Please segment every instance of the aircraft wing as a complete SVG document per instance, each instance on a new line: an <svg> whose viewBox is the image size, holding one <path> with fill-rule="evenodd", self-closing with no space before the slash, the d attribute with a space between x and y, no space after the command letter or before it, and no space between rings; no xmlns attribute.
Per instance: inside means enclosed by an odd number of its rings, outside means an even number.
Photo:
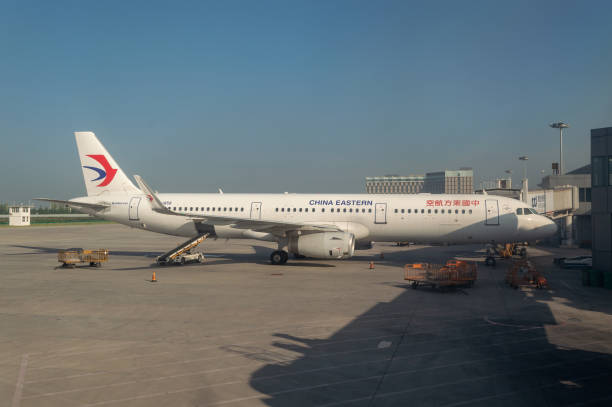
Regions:
<svg viewBox="0 0 612 407"><path fill-rule="evenodd" d="M278 235L282 235L288 232L295 231L317 232L330 231L341 231L336 226L332 225L291 222L275 221L270 221L246 218L241 218L212 215L205 215L185 214L172 211L165 207L156 195L154 191L149 187L139 175L133 175L137 183L142 192L148 196L154 211L165 214L184 217L188 218L197 223L203 223L209 225L229 226L238 229L246 229Z"/></svg>
<svg viewBox="0 0 612 407"><path fill-rule="evenodd" d="M276 235L283 235L288 232L296 231L313 232L337 232L342 230L333 225L306 223L262 220L243 218L234 218L218 216L198 215L191 215L176 214L181 216L185 216L196 222L212 225L228 225L233 228L240 229L247 229L259 232L264 232Z"/></svg>
<svg viewBox="0 0 612 407"><path fill-rule="evenodd" d="M51 199L45 198L34 198L34 200L61 204L70 206L80 208L92 209L97 211L105 209L110 207L110 204L100 203L92 204L94 203L88 203L72 201L58 200Z"/></svg>

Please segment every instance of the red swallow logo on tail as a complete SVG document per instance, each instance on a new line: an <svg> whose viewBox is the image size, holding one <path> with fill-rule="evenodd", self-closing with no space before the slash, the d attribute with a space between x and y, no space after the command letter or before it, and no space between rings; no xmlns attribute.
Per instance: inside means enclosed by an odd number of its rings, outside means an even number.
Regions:
<svg viewBox="0 0 612 407"><path fill-rule="evenodd" d="M98 173L98 177L90 181L96 181L103 179L101 183L96 186L101 187L108 186L116 174L117 169L112 168L108 161L104 155L98 155L92 154L87 156L97 161L102 165L103 169L95 167L87 166L82 166L95 171Z"/></svg>

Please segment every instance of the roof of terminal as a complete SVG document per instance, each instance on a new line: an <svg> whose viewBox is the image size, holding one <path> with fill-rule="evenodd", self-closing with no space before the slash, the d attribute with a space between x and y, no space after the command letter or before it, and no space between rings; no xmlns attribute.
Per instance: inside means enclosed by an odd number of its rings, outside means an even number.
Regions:
<svg viewBox="0 0 612 407"><path fill-rule="evenodd" d="M565 173L569 175L587 174L591 174L591 164L588 164L584 166L576 169L572 171Z"/></svg>

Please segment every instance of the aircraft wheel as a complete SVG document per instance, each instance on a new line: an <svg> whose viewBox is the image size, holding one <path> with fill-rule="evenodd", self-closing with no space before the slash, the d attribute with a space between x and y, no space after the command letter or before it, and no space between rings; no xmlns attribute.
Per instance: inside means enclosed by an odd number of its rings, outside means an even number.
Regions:
<svg viewBox="0 0 612 407"><path fill-rule="evenodd" d="M287 262L288 258L288 252L278 250L271 253L270 259L271 263L275 265L285 264Z"/></svg>
<svg viewBox="0 0 612 407"><path fill-rule="evenodd" d="M200 263L204 263L204 256L200 254L198 257L198 262Z"/></svg>
<svg viewBox="0 0 612 407"><path fill-rule="evenodd" d="M283 258L282 251L273 251L270 257L271 264L278 265L284 263L282 262Z"/></svg>
<svg viewBox="0 0 612 407"><path fill-rule="evenodd" d="M183 256L180 260L180 264L183 265L185 265L186 261L184 257Z"/></svg>

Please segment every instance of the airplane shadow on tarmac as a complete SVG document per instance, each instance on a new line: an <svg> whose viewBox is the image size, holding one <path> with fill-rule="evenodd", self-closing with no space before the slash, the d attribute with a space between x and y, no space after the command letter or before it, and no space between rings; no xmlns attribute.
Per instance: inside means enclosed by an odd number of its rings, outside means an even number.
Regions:
<svg viewBox="0 0 612 407"><path fill-rule="evenodd" d="M378 264L397 265L407 263L405 253L414 253L413 259L409 261L439 262L440 249L428 247L420 249L396 252L386 253L384 259L379 256L381 252L367 253L363 251L356 251L354 256L349 259L341 260L345 262L367 262L374 261ZM274 249L265 246L251 245L255 253L240 253L216 252L210 251L203 245L200 249L212 264L238 264L243 263L269 265L269 257ZM322 263L313 259L298 259L290 258L288 263L274 267L335 267L336 260L331 260L331 263ZM27 252L11 253L5 255L57 254L57 252L67 248L21 245L11 245L13 247L31 250ZM155 258L165 252L159 251L133 250L109 250L109 256L126 256ZM473 247L481 247L477 245L465 245L471 250L466 250L465 256L473 256ZM453 250L457 246L450 246ZM202 264L195 263L194 266ZM140 268L147 268L147 265Z"/></svg>
<svg viewBox="0 0 612 407"><path fill-rule="evenodd" d="M594 316L584 313L599 312L610 314L609 304L598 306L583 302L576 290L513 290L503 283L504 269L501 263L495 270L481 267L479 280L467 297L457 290L444 293L432 290L407 289L391 301L378 303L329 337L318 339L294 336L283 332L275 332L275 336L283 340L273 343L273 347L301 354L293 361L269 362L251 375L250 385L264 396L261 400L269 406L405 406L409 405L426 406L532 406L611 405L612 365L612 329L590 324L587 328L581 324L581 316L586 315L585 321ZM553 301L553 296L575 310L577 317L559 323L546 302ZM418 257L423 259L429 254L426 248Z"/></svg>
<svg viewBox="0 0 612 407"><path fill-rule="evenodd" d="M270 265L269 257L273 249L263 246L251 245L255 253L233 253L215 252L207 251L205 246L201 248L205 257L210 256L204 264L196 263L187 264L180 267L205 267L209 265L234 264L251 264ZM60 250L66 250L64 248L18 245L11 246L25 249L34 250L35 252L12 253L7 255L55 254ZM109 250L109 256L126 256L155 258L165 252L139 251L124 251ZM298 260L290 259L290 262L280 266L275 267L335 267L335 265L326 263L318 263L311 260ZM155 262L148 265L140 267L132 267L116 269L114 270L131 270L148 269L152 267L159 267Z"/></svg>
<svg viewBox="0 0 612 407"><path fill-rule="evenodd" d="M37 252L11 253L6 255L20 255L43 254L57 254L58 251L62 250L66 250L66 247L61 248L53 247L31 246L23 245L11 245L14 247L33 250ZM163 252L141 251L120 251L110 250L109 254L113 255L124 256L131 256L154 257L159 256Z"/></svg>

